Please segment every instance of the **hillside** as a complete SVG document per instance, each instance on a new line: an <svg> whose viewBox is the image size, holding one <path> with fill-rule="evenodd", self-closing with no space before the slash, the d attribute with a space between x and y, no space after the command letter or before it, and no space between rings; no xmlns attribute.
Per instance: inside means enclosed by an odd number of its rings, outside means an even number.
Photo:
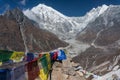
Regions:
<svg viewBox="0 0 120 80"><path fill-rule="evenodd" d="M0 45L0 49L14 50L19 51L29 51L36 52L47 51L55 49L59 47L63 47L67 45L68 44L58 39L58 37L52 33L46 30L41 29L34 25L33 23L34 22L30 20L26 17L24 15L19 9L15 9L11 11L8 11L3 15L0 16L0 40L1 44Z"/></svg>

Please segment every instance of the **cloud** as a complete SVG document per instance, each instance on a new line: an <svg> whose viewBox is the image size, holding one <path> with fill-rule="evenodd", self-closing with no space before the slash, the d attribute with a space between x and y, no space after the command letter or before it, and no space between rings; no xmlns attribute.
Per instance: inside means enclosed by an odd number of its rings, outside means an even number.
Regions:
<svg viewBox="0 0 120 80"><path fill-rule="evenodd" d="M23 0L19 2L23 5L26 5L26 0Z"/></svg>

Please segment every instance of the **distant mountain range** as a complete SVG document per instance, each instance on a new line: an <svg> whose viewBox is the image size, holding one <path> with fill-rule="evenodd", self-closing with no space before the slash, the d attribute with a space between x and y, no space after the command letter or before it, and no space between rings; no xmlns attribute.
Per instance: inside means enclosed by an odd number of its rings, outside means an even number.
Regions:
<svg viewBox="0 0 120 80"><path fill-rule="evenodd" d="M104 5L102 7L98 7L96 10L95 8L93 9L88 13L85 16L81 17L70 17L66 16L52 8L52 7L47 6L43 4L39 4L39 5L32 8L33 9L28 9L24 11L23 11L26 16L30 19L38 23L40 27L40 28L48 30L51 32L52 32L58 36L59 36L59 38L63 39L67 39L74 38L76 34L86 27L86 26L89 22L94 21L96 17L97 17L101 14L106 10L108 6Z"/></svg>

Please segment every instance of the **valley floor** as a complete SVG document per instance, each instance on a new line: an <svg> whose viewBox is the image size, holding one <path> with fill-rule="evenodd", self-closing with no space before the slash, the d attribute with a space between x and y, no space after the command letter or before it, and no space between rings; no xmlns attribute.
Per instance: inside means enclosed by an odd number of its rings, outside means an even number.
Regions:
<svg viewBox="0 0 120 80"><path fill-rule="evenodd" d="M83 43L74 39L69 39L71 40L66 40L67 44L68 42L69 44L70 45L65 48L70 52L71 57L73 57L81 53L82 52L83 52L88 48L91 46L88 44Z"/></svg>

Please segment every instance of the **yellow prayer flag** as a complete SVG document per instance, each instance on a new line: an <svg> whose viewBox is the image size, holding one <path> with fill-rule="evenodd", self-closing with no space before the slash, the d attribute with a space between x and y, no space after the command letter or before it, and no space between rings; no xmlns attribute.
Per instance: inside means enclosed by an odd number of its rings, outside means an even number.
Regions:
<svg viewBox="0 0 120 80"><path fill-rule="evenodd" d="M51 68L51 63L50 54L48 53L46 53L46 55L48 66L48 70L52 69Z"/></svg>
<svg viewBox="0 0 120 80"><path fill-rule="evenodd" d="M2 62L0 62L0 67L2 64Z"/></svg>
<svg viewBox="0 0 120 80"><path fill-rule="evenodd" d="M21 60L24 56L24 52L18 52L14 51L11 57L9 58L16 62L20 62Z"/></svg>
<svg viewBox="0 0 120 80"><path fill-rule="evenodd" d="M48 78L48 74L45 74L43 69L41 69L40 72L39 76L41 79L42 80L47 80Z"/></svg>

